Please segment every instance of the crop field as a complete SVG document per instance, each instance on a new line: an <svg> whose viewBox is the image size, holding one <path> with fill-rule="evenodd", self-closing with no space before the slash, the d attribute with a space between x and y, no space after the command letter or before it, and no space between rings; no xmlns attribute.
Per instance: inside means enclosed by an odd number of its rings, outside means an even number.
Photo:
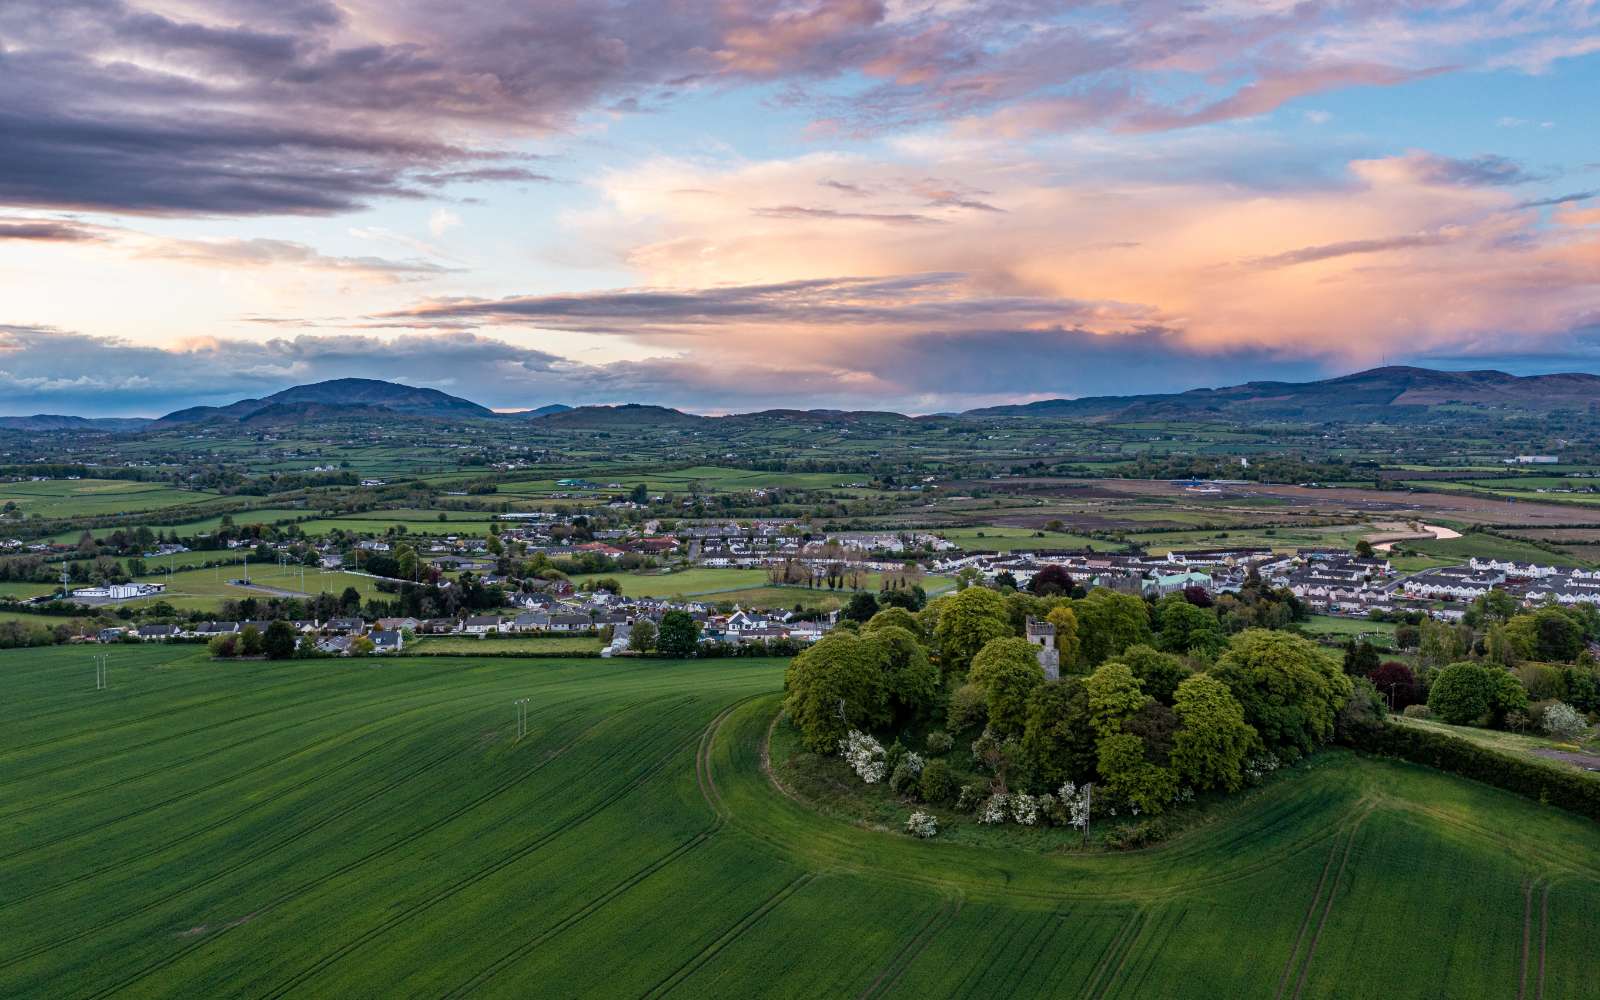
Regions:
<svg viewBox="0 0 1600 1000"><path fill-rule="evenodd" d="M943 529L938 532L940 536L966 550L1005 552L1038 549L1085 549L1108 552L1120 551L1125 547L1116 542L1077 534L1007 526L987 526Z"/></svg>
<svg viewBox="0 0 1600 1000"><path fill-rule="evenodd" d="M1590 930L1600 911L1600 837L1593 824L1509 795L1420 768L1329 752L1158 848L1111 855L930 842L829 817L777 789L761 766L783 672L780 661L643 662L438 658L215 664L191 646L113 649L109 691L95 692L88 652L67 648L0 652L0 994L8 996L599 996L1570 997L1600 994ZM529 698L527 736L515 739L513 699Z"/></svg>
<svg viewBox="0 0 1600 1000"><path fill-rule="evenodd" d="M600 579L615 579L621 584L623 595L630 597L700 597L717 600L739 600L741 594L749 595L757 591L787 595L777 602L786 608L797 601L813 606L829 594L849 594L847 590L838 591L800 586L770 587L765 569L719 568L700 567L669 573L599 573L572 577L574 585L583 586ZM933 596L954 588L953 578L929 575L923 582L926 594ZM864 589L875 592L881 588L881 574L869 573L864 577Z"/></svg>
<svg viewBox="0 0 1600 1000"><path fill-rule="evenodd" d="M56 479L36 482L13 482L0 484L0 504L11 502L24 513L56 518L140 513L170 507L205 503L217 498L217 494L193 490L180 490L163 484L127 480Z"/></svg>
<svg viewBox="0 0 1600 1000"><path fill-rule="evenodd" d="M545 655L559 653L598 653L603 646L598 636L534 635L514 635L490 638L445 635L419 637L415 640L417 650L432 654L467 655L488 653L499 655L514 653L536 653ZM413 647L408 642L407 651Z"/></svg>

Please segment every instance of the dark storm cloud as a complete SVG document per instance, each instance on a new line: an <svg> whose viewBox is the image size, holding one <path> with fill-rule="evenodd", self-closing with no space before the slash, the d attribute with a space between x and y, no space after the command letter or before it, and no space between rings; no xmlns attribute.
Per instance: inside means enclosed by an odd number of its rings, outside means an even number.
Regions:
<svg viewBox="0 0 1600 1000"><path fill-rule="evenodd" d="M215 0L209 4L149 3L138 0L6 0L0 14L0 203L170 214L334 213L442 183L544 181L541 171L486 161L512 144L571 127L591 110L659 107L694 89L772 82L820 119L856 131L901 127L1016 108L1012 125L1025 130L1104 125L1149 129L1176 128L1262 113L1293 97L1341 86L1402 82L1415 71L1379 65L1309 65L1294 53L1328 16L1317 3L1270 15L1156 0L1078 11L1074 5L1006 3L891 11L879 0L814 0L780 5L747 0L693 0L672 6L644 0L576 4L544 0L467 5L445 0ZM1167 108L1137 85L1145 66L1183 58L1248 81L1198 108ZM1467 162L1471 183L1511 183L1498 163ZM983 211L995 206L955 191L929 204ZM1381 15L1383 5L1347 0L1338 12L1357 20Z"/></svg>

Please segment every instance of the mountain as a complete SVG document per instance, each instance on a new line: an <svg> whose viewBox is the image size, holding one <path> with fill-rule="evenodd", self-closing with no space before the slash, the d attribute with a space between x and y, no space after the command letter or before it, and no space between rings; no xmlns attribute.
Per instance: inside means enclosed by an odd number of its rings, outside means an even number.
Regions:
<svg viewBox="0 0 1600 1000"><path fill-rule="evenodd" d="M163 426L219 419L244 420L265 412L273 422L294 418L297 413L303 417L338 417L342 410L355 409L361 412L372 410L424 417L458 419L486 419L495 417L493 411L476 403L429 388L420 388L375 379L345 378L297 386L257 399L246 399L224 406L199 406L176 411L161 418L156 424Z"/></svg>
<svg viewBox="0 0 1600 1000"><path fill-rule="evenodd" d="M152 422L147 418L88 418L77 416L45 414L38 414L30 416L16 416L0 417L0 429L26 431L55 431L60 430L126 432L137 431Z"/></svg>
<svg viewBox="0 0 1600 1000"><path fill-rule="evenodd" d="M553 414L567 412L574 408L565 404L553 403L532 409L506 415L510 416L531 419L547 416Z"/></svg>
<svg viewBox="0 0 1600 1000"><path fill-rule="evenodd" d="M698 426L711 419L662 406L641 404L624 404L615 406L581 406L547 414L537 418L541 427L548 426L601 429L622 428L640 426L663 427L681 427Z"/></svg>
<svg viewBox="0 0 1600 1000"><path fill-rule="evenodd" d="M1426 414L1436 406L1517 411L1546 412L1558 409L1584 409L1600 401L1600 376L1579 373L1521 376L1490 370L1454 372L1404 366L1388 366L1315 382L1251 382L1232 387L1195 389L1180 393L1053 399L1011 406L990 407L968 411L963 416L1100 419L1145 419L1202 413L1228 416L1324 420L1379 419Z"/></svg>

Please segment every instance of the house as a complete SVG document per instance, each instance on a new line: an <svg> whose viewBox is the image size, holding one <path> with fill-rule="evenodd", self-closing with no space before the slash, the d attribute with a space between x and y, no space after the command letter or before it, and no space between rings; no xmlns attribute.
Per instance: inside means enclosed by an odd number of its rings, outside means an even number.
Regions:
<svg viewBox="0 0 1600 1000"><path fill-rule="evenodd" d="M177 626L172 624L147 624L138 626L136 633L138 639L142 641L164 641L174 639L179 636L179 630Z"/></svg>
<svg viewBox="0 0 1600 1000"><path fill-rule="evenodd" d="M497 632L501 624L501 618L497 615L484 615L468 617L463 624L462 631L467 634L483 636L491 632Z"/></svg>
<svg viewBox="0 0 1600 1000"><path fill-rule="evenodd" d="M1038 647L1037 654L1040 666L1047 680L1054 681L1060 678L1059 661L1059 652L1056 646L1056 628L1052 622L1031 617L1026 618L1025 629L1027 640Z"/></svg>
<svg viewBox="0 0 1600 1000"><path fill-rule="evenodd" d="M205 622L194 627L193 634L202 638L209 638L221 635L236 634L241 630L237 622Z"/></svg>
<svg viewBox="0 0 1600 1000"><path fill-rule="evenodd" d="M349 635L336 635L325 638L316 644L317 652L327 655L345 656L350 654L352 641Z"/></svg>
<svg viewBox="0 0 1600 1000"><path fill-rule="evenodd" d="M517 614L511 625L511 630L521 632L534 632L545 631L549 629L551 616L547 612L541 611L528 611Z"/></svg>
<svg viewBox="0 0 1600 1000"><path fill-rule="evenodd" d="M435 618L423 622L417 631L422 634L433 635L452 634L460 631L462 622L458 619L448 618Z"/></svg>
<svg viewBox="0 0 1600 1000"><path fill-rule="evenodd" d="M387 631L403 631L408 630L415 633L421 623L416 619L411 617L403 617L401 618L381 618L377 620L377 629Z"/></svg>
<svg viewBox="0 0 1600 1000"><path fill-rule="evenodd" d="M96 638L98 642L104 643L121 642L126 634L122 628L106 628L98 631Z"/></svg>
<svg viewBox="0 0 1600 1000"><path fill-rule="evenodd" d="M614 626L611 642L601 650L601 656L609 658L625 651L629 648L629 641L631 637L632 627L631 623L623 622Z"/></svg>
<svg viewBox="0 0 1600 1000"><path fill-rule="evenodd" d="M366 626L364 620L358 617L331 618L324 627L325 631L338 634L349 634L358 635L364 633Z"/></svg>
<svg viewBox="0 0 1600 1000"><path fill-rule="evenodd" d="M367 637L374 643L374 653L393 653L401 651L404 646L404 637L402 631L391 629L387 630L373 630Z"/></svg>
<svg viewBox="0 0 1600 1000"><path fill-rule="evenodd" d="M592 619L587 614L551 614L549 618L548 630L554 632L571 632L591 630L594 626Z"/></svg>

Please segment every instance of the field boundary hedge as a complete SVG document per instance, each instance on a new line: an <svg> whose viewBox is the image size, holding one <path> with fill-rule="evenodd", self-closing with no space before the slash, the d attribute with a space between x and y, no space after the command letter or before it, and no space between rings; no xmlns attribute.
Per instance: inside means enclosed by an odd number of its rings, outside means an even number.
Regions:
<svg viewBox="0 0 1600 1000"><path fill-rule="evenodd" d="M1468 778L1512 792L1545 804L1554 805L1594 820L1600 820L1600 779L1579 771L1563 771L1515 758L1454 736L1422 729L1390 724L1362 734L1350 744L1356 749L1378 755L1402 759Z"/></svg>

